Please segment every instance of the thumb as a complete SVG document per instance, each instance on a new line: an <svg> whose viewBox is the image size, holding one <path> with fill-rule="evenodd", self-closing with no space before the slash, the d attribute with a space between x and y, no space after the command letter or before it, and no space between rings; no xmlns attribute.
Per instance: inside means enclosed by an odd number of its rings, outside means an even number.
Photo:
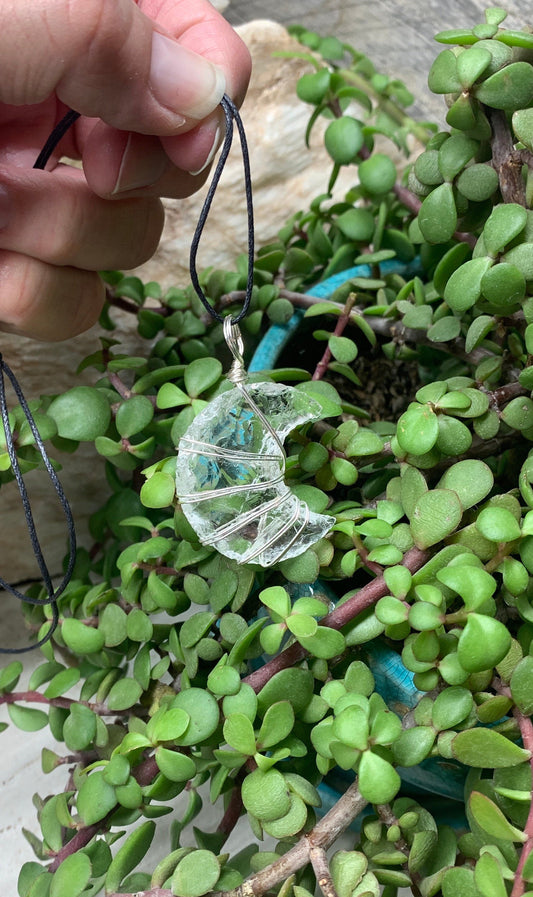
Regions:
<svg viewBox="0 0 533 897"><path fill-rule="evenodd" d="M40 103L54 94L64 103L86 116L99 118L116 128L161 136L172 135L189 120L201 120L216 108L225 90L225 78L221 69L180 43L159 23L155 23L131 0L49 0L36 11L34 0L15 0L2 20L0 43L0 101L15 105ZM205 0L195 0L194 4L183 2L184 19L180 23L180 34L185 34L188 27L202 28L202 16L211 34L221 27L229 27ZM191 6L196 9L193 20Z"/></svg>

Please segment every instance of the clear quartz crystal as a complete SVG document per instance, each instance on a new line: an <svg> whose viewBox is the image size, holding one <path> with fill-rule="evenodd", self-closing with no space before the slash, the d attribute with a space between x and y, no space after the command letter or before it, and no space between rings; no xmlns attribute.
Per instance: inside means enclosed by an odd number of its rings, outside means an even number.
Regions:
<svg viewBox="0 0 533 897"><path fill-rule="evenodd" d="M177 466L177 493L184 513L202 543L215 547L220 553L241 563L255 563L267 567L282 559L298 556L328 532L335 521L332 517L315 513L291 491L284 481L285 459L282 444L288 433L297 426L321 417L320 405L305 393L291 387L270 382L261 382L231 389L212 400L194 420L180 441Z"/></svg>

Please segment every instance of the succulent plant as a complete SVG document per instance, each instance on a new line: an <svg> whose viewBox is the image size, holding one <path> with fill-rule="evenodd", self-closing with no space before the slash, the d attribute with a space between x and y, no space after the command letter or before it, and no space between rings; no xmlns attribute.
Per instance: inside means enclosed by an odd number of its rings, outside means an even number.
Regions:
<svg viewBox="0 0 533 897"><path fill-rule="evenodd" d="M402 83L377 71L366 56L336 39L294 28L311 69L295 86L300 99L312 107L307 138L313 141L315 122L326 117L325 145L333 164L324 192L283 226L277 239L257 252L251 311L242 325L249 357L269 325L291 322L292 342L273 369L250 377L291 383L320 403L323 419L293 431L287 441L287 483L313 510L336 518L330 534L300 556L264 569L231 561L200 543L175 498L176 444L198 412L227 386L222 373L228 362L220 324L210 321L191 286L169 289L115 272L103 273L109 289L100 349L80 364L95 370L95 383L31 403L40 431L55 455L93 441L110 493L90 521L93 545L80 549L72 581L60 598L60 623L25 687L17 686L24 669L17 659L0 671L0 698L13 724L28 733L48 726L59 747L43 749L43 771L68 767L67 787L36 802L41 835L28 834L37 859L20 870L19 897L199 896L216 893L309 897L318 887L326 897L395 897L401 887L420 897L525 897L532 893L533 633L533 34L504 29L505 11L492 7L479 27L438 34L444 45L429 73L430 88L447 99L446 130L415 121L405 112L413 98ZM233 271L206 270L201 285L219 313L239 307L246 281L246 259L238 258ZM123 353L112 335L115 305L134 315L147 352L137 358ZM40 465L32 434L16 406L9 418L23 472ZM459 801L445 801L412 786L428 768L443 780L458 775ZM168 854L153 868L140 870L162 816L174 813ZM50 607L28 603L23 610L31 634L43 637L50 624ZM354 185L342 201L330 196L342 166L352 167ZM413 136L425 147L401 172L387 149L409 151ZM192 827L203 802L215 805L216 831ZM250 844L232 856L223 847L238 823ZM0 454L0 482L12 478L8 453ZM337 278L324 299L313 286ZM257 845L266 834L276 841L274 849ZM41 586L31 585L29 598L43 597Z"/></svg>

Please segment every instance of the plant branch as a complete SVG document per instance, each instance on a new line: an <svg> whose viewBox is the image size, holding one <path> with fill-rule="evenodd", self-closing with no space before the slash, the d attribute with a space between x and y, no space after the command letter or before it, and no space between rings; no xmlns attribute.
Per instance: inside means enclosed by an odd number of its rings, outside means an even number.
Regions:
<svg viewBox="0 0 533 897"><path fill-rule="evenodd" d="M504 203L517 203L525 207L527 206L525 185L522 176L523 154L515 149L505 113L500 110L484 107L492 129L492 157L493 165L499 177L500 189Z"/></svg>
<svg viewBox="0 0 533 897"><path fill-rule="evenodd" d="M243 807L243 803L241 793L240 780L235 786L233 790L226 810L217 828L217 833L225 835L225 841L229 837L236 825L240 817Z"/></svg>
<svg viewBox="0 0 533 897"><path fill-rule="evenodd" d="M338 630L358 616L362 611L375 604L382 597L389 593L383 576L379 576L366 585L320 621L320 626L327 626ZM242 679L258 693L269 680L277 673L294 665L305 657L307 653L299 643L295 643L258 669ZM412 574L422 567L429 557L428 552L418 548L412 548L404 555L403 564Z"/></svg>
<svg viewBox="0 0 533 897"><path fill-rule="evenodd" d="M333 336L341 336L349 323L351 311L355 303L356 295L351 292L346 300L342 313L337 320ZM322 357L318 363L312 377L313 381L321 380L326 372L332 357L332 353L328 343Z"/></svg>
<svg viewBox="0 0 533 897"><path fill-rule="evenodd" d="M230 891L212 892L211 897L260 897L272 888L285 881L293 874L312 861L311 852L318 851L314 854L315 860L332 845L339 836L363 810L367 803L358 790L357 783L353 783L333 807L317 824L311 831L304 835L290 850L269 866L252 876L237 888ZM167 889L156 888L148 891L125 894L111 893L107 897L172 897L172 892ZM335 897L335 889L322 892L330 897Z"/></svg>
<svg viewBox="0 0 533 897"><path fill-rule="evenodd" d="M314 870L318 885L324 897L339 897L334 885L329 867L327 855L323 847L312 847L309 851L309 859Z"/></svg>
<svg viewBox="0 0 533 897"><path fill-rule="evenodd" d="M522 897L527 889L522 874L525 864L533 849L533 799L530 804L529 812L524 831L528 839L523 844L515 877L510 897ZM519 727L523 743L525 749L529 750L532 755L529 762L532 774L533 776L533 723L530 717L525 715L515 706L513 710L513 715Z"/></svg>
<svg viewBox="0 0 533 897"><path fill-rule="evenodd" d="M82 705L87 707L100 716L106 716L117 715L117 711L112 711L103 704L99 703L93 703L65 697L49 698L37 691L28 691L24 692L10 692L0 695L0 706L4 704L9 705L17 702L30 703L38 703L45 704L51 707L56 707L64 709L69 709L74 705Z"/></svg>
<svg viewBox="0 0 533 897"><path fill-rule="evenodd" d="M64 860L84 847L98 834L107 831L110 827L114 815L119 805L117 804L103 819L93 824L81 827L70 841L57 853L48 870L52 872L56 871ZM159 772L155 757L148 757L131 772L140 786L145 787L152 783Z"/></svg>

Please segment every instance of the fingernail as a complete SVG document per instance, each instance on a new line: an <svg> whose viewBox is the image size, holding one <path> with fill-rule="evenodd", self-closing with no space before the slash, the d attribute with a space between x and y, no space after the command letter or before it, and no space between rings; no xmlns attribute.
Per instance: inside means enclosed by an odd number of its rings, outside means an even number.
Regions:
<svg viewBox="0 0 533 897"><path fill-rule="evenodd" d="M158 32L153 33L150 82L154 95L159 102L176 113L195 119L201 120L214 110L221 100L225 90L225 79L221 70L203 57L193 52Z"/></svg>
<svg viewBox="0 0 533 897"><path fill-rule="evenodd" d="M163 174L167 166L167 161L163 153L146 152L142 153L132 151L132 143L133 135L129 134L120 165L116 182L111 195L149 186L155 183Z"/></svg>
<svg viewBox="0 0 533 897"><path fill-rule="evenodd" d="M220 125L218 125L215 131L213 142L208 154L203 164L196 170L188 172L193 176L197 176L207 169L213 160L219 148L223 138L222 135L222 129Z"/></svg>
<svg viewBox="0 0 533 897"><path fill-rule="evenodd" d="M11 204L8 192L3 186L0 186L0 228L5 228L10 222L12 215L12 211Z"/></svg>

